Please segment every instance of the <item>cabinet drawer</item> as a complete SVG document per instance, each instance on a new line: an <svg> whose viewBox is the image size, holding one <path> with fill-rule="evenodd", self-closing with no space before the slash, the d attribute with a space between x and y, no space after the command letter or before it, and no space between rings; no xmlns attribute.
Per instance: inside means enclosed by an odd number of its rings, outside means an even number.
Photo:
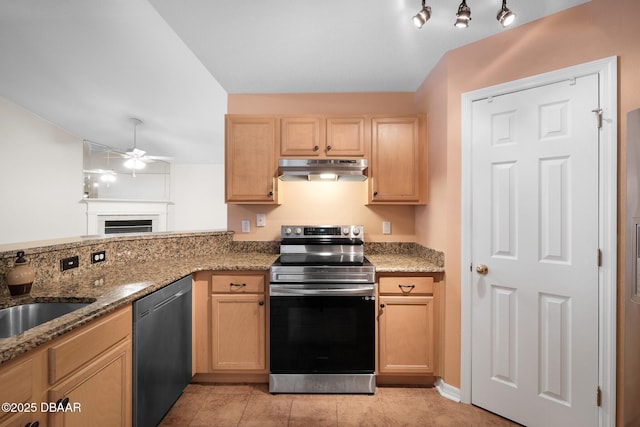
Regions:
<svg viewBox="0 0 640 427"><path fill-rule="evenodd" d="M265 289L265 279L264 275L213 275L211 291L213 293L263 293Z"/></svg>
<svg viewBox="0 0 640 427"><path fill-rule="evenodd" d="M416 295L433 294L434 281L433 277L417 276L410 277L379 277L379 294L405 295Z"/></svg>
<svg viewBox="0 0 640 427"><path fill-rule="evenodd" d="M49 349L49 383L53 384L104 352L115 344L131 334L132 330L132 314L130 306L108 316L104 319L94 321L68 338L64 338L59 342L52 345Z"/></svg>

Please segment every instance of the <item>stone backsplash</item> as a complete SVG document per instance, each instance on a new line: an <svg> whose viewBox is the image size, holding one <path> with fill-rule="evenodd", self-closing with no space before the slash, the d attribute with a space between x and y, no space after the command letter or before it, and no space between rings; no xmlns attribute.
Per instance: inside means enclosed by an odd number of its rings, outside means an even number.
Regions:
<svg viewBox="0 0 640 427"><path fill-rule="evenodd" d="M74 242L67 242L43 246L24 248L25 257L37 274L32 288L45 286L49 282L61 280L90 272L98 272L102 269L164 259L203 257L214 254L226 253L234 251L233 232L217 232L171 233L155 233L151 235L135 235L87 238L81 238ZM17 250L0 252L0 296L8 296L8 289L6 285L6 274L14 265ZM61 259L78 255L79 267L61 272ZM91 254L98 251L106 251L106 261L94 264L91 263Z"/></svg>

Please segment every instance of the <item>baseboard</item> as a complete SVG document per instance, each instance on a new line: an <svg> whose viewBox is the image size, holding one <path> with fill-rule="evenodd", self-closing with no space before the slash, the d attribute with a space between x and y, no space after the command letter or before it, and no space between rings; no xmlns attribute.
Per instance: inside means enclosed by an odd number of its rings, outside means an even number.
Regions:
<svg viewBox="0 0 640 427"><path fill-rule="evenodd" d="M459 388L454 387L447 384L440 378L436 382L435 387L438 391L440 395L448 399L452 400L456 402L461 402L461 392Z"/></svg>

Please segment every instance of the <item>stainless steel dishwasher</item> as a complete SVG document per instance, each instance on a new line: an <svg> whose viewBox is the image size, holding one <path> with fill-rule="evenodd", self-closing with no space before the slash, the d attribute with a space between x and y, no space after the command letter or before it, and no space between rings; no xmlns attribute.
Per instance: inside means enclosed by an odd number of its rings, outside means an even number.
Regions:
<svg viewBox="0 0 640 427"><path fill-rule="evenodd" d="M138 427L157 426L190 382L192 377L192 307L191 276L187 276L138 300L133 302L133 425Z"/></svg>

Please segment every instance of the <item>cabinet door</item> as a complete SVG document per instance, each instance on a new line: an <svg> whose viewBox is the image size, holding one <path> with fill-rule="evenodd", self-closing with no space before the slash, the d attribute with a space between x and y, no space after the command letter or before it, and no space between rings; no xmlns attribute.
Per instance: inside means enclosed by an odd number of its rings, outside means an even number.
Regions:
<svg viewBox="0 0 640 427"><path fill-rule="evenodd" d="M324 121L320 117L304 116L298 117L282 117L280 123L280 156L307 157L313 157L322 155L324 150Z"/></svg>
<svg viewBox="0 0 640 427"><path fill-rule="evenodd" d="M327 156L336 157L366 157L367 150L366 149L367 139L365 129L365 118L361 116L356 116L352 117L328 117L326 120L326 143L325 152Z"/></svg>
<svg viewBox="0 0 640 427"><path fill-rule="evenodd" d="M418 204L426 202L426 187L425 176L426 164L424 126L423 119L419 116L410 116L406 117L377 117L372 119L372 149L370 171L370 203Z"/></svg>
<svg viewBox="0 0 640 427"><path fill-rule="evenodd" d="M275 157L276 129L276 117L254 116L227 116L225 126L225 161L226 175L225 198L227 203L276 203L276 162Z"/></svg>
<svg viewBox="0 0 640 427"><path fill-rule="evenodd" d="M379 301L381 305L378 318L379 334L379 374L434 374L434 297L380 296Z"/></svg>
<svg viewBox="0 0 640 427"><path fill-rule="evenodd" d="M48 400L54 404L58 402L57 411L51 411L49 421L51 426L105 426L131 426L131 342L127 339L96 359L61 383L51 388Z"/></svg>
<svg viewBox="0 0 640 427"><path fill-rule="evenodd" d="M265 324L266 319L265 298L264 294L211 294L211 362L213 371L220 370L226 371L237 370L266 370L265 357L266 353L265 338L266 333Z"/></svg>
<svg viewBox="0 0 640 427"><path fill-rule="evenodd" d="M45 378L46 368L46 352L39 350L35 350L3 365L0 370L0 402L10 404L0 412L0 426L24 426L37 421L42 425L44 416L41 410L41 403L46 401L46 382Z"/></svg>

